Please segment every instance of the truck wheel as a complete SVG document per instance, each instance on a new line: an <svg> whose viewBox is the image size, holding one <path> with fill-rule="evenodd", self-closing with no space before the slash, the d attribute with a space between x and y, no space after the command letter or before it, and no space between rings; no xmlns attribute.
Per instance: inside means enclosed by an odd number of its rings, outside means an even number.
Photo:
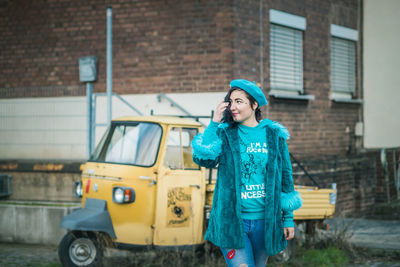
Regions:
<svg viewBox="0 0 400 267"><path fill-rule="evenodd" d="M59 258L61 262L64 267L70 267L81 266L94 267L101 266L103 257L103 251L99 243L96 239L96 235L80 232L68 232L61 241L58 248L58 252Z"/></svg>
<svg viewBox="0 0 400 267"><path fill-rule="evenodd" d="M286 249L277 254L272 257L273 262L280 264L287 262L293 255L294 253L294 248L295 244L294 239L290 239L292 240L289 240Z"/></svg>

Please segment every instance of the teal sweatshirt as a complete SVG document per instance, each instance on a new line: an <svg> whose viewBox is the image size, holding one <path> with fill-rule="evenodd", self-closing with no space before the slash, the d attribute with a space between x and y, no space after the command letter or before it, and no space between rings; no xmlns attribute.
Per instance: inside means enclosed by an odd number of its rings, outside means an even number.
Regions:
<svg viewBox="0 0 400 267"><path fill-rule="evenodd" d="M238 124L238 129L240 146L241 168L242 172L241 185L241 196L242 218L251 220L262 219L264 218L265 203L265 188L266 166L268 158L267 140L266 139L265 130L258 124L255 128Z"/></svg>

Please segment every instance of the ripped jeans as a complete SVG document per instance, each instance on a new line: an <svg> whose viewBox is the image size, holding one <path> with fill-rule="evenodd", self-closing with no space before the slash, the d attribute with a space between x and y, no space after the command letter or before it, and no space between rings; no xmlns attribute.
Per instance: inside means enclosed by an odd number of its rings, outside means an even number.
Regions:
<svg viewBox="0 0 400 267"><path fill-rule="evenodd" d="M245 247L240 249L220 248L223 254L228 267L240 267L244 266L253 267L265 267L268 257L265 249L264 236L264 220L249 220L245 219L243 220L245 235Z"/></svg>

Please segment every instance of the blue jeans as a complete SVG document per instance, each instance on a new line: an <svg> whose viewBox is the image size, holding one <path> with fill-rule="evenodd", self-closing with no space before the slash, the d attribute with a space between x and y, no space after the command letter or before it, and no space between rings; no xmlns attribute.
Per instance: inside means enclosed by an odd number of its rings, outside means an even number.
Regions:
<svg viewBox="0 0 400 267"><path fill-rule="evenodd" d="M240 249L220 248L223 254L228 267L237 267L243 264L247 264L248 267L265 267L266 262L268 258L265 248L264 235L264 220L248 220L244 219L243 222L244 226L245 238L245 247Z"/></svg>

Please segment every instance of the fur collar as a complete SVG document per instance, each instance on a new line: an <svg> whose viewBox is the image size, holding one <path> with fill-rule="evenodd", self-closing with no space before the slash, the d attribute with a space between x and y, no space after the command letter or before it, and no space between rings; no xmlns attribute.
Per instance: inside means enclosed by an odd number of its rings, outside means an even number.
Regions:
<svg viewBox="0 0 400 267"><path fill-rule="evenodd" d="M283 139L287 140L290 138L290 134L286 127L279 123L268 119L264 119L259 122L259 124L264 128L269 128L278 132L279 137L283 138ZM237 122L236 124L235 122L231 123L223 122L225 123L220 123L218 127L219 128L226 130L226 129L236 127Z"/></svg>

